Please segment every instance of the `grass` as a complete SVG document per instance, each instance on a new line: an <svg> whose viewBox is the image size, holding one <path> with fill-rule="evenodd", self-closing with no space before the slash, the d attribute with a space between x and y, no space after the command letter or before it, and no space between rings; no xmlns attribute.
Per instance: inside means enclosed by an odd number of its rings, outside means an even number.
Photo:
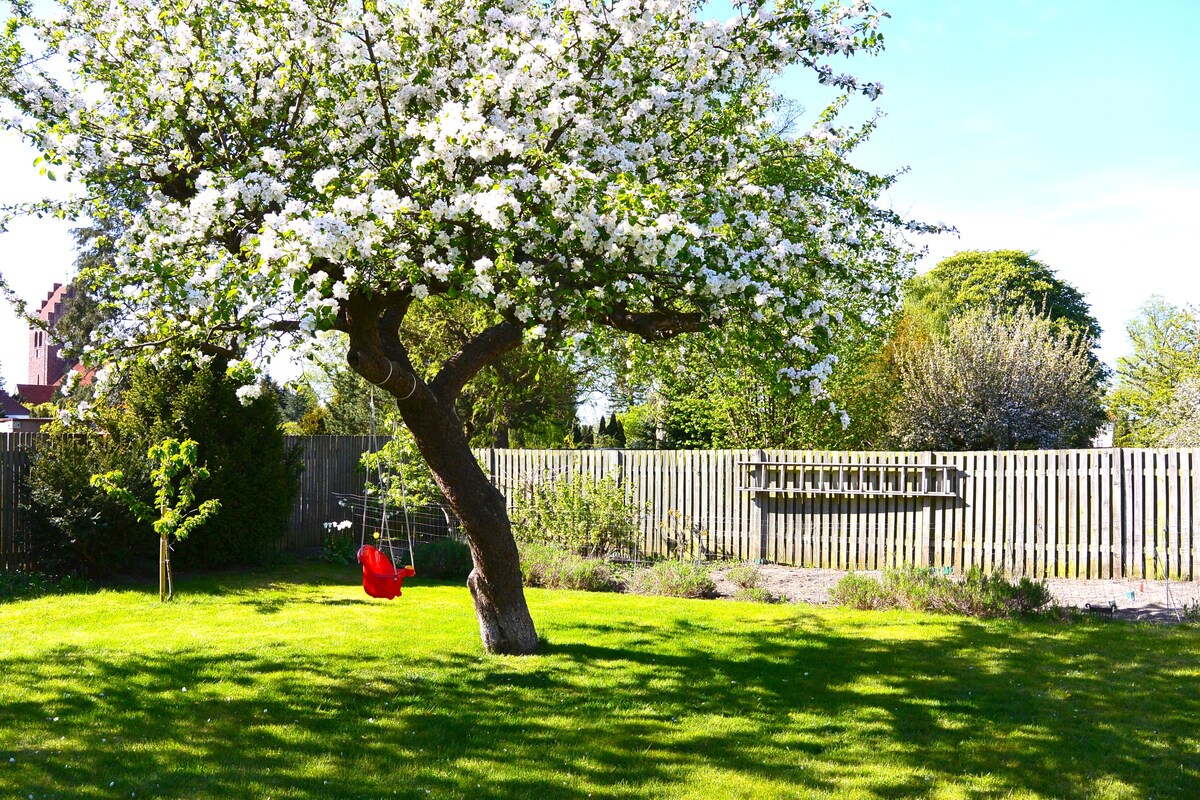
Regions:
<svg viewBox="0 0 1200 800"><path fill-rule="evenodd" d="M390 603L363 597L351 571L326 565L296 565L260 574L178 581L176 603L161 606L152 587L0 603L0 797L71 798L938 798L1195 798L1200 781L1200 631L1192 627L1148 627L1092 620L1071 624L973 620L894 611L874 612L529 589L530 604L547 643L544 654L526 659L483 655L469 597L463 587L406 582L403 598Z"/></svg>

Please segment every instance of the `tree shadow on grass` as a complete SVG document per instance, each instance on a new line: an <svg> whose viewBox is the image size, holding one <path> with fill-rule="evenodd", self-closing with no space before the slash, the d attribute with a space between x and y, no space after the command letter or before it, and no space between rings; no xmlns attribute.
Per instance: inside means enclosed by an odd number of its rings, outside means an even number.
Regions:
<svg viewBox="0 0 1200 800"><path fill-rule="evenodd" d="M1022 790L1039 797L1143 796L1191 798L1200 784L1200 758L1192 731L1200 710L1195 674L1200 642L1194 631L1000 625L883 615L857 629L801 612L793 618L734 627L670 617L651 622L628 619L555 627L542 656L524 659L485 657L467 649L433 654L403 647L387 654L308 653L277 645L248 652L106 653L63 647L36 659L0 658L6 678L2 748L18 760L0 775L1 793L93 797L338 797L489 797L494 798L814 796L911 797L952 789L963 797L997 797Z"/></svg>

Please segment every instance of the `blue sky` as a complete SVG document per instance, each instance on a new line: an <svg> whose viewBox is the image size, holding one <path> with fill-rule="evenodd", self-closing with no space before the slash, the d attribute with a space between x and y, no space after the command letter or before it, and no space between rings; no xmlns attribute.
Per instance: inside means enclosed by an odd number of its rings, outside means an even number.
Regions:
<svg viewBox="0 0 1200 800"><path fill-rule="evenodd" d="M846 119L864 119L876 106L888 115L854 160L878 172L910 168L888 198L895 209L915 218L954 224L961 235L927 238L931 254L921 269L960 249L1031 249L1085 294L1105 331L1100 356L1111 365L1128 349L1123 326L1154 292L1180 304L1200 304L1200 261L1195 244L1200 206L1200 55L1190 39L1200 27L1200 0L1163 0L1139 14L1138 5L1114 0L895 0L880 4L893 15L882 27L888 47L880 57L854 59L844 67L866 80L883 82L885 91L875 105L859 97L851 104ZM0 238L0 271L29 302L38 301L55 281L69 277L73 255L65 224L29 221L16 224ZM10 138L0 138L0 203L33 198L41 188L30 152ZM26 378L27 333L6 308L0 309L0 368L10 387ZM830 100L803 75L782 77L779 89L816 113Z"/></svg>

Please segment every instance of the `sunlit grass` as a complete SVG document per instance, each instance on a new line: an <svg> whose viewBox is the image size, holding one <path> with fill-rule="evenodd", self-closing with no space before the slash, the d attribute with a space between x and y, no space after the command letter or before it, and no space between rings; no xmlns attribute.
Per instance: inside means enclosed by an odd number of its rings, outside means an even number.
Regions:
<svg viewBox="0 0 1200 800"><path fill-rule="evenodd" d="M530 603L547 643L543 654L526 659L483 655L468 593L458 586L406 584L403 598L391 603L366 598L349 571L302 565L262 574L178 582L176 603L160 606L154 588L39 598L0 606L0 797L120 798L381 798L394 797L825 798L1193 798L1200 795L1200 631L1089 621L1077 624L975 621L922 615L529 590Z"/></svg>

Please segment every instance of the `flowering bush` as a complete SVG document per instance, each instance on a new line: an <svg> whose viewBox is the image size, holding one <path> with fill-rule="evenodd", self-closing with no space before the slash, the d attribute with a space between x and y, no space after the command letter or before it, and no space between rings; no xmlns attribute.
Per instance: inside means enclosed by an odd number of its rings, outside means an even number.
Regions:
<svg viewBox="0 0 1200 800"><path fill-rule="evenodd" d="M900 392L891 416L892 437L902 448L918 450L952 450L1086 447L1103 418L1096 378L1098 367L1091 362L1087 341L1056 329L1052 322L1025 308L1008 314L995 309L971 310L949 321L946 335L913 345L899 354Z"/></svg>

